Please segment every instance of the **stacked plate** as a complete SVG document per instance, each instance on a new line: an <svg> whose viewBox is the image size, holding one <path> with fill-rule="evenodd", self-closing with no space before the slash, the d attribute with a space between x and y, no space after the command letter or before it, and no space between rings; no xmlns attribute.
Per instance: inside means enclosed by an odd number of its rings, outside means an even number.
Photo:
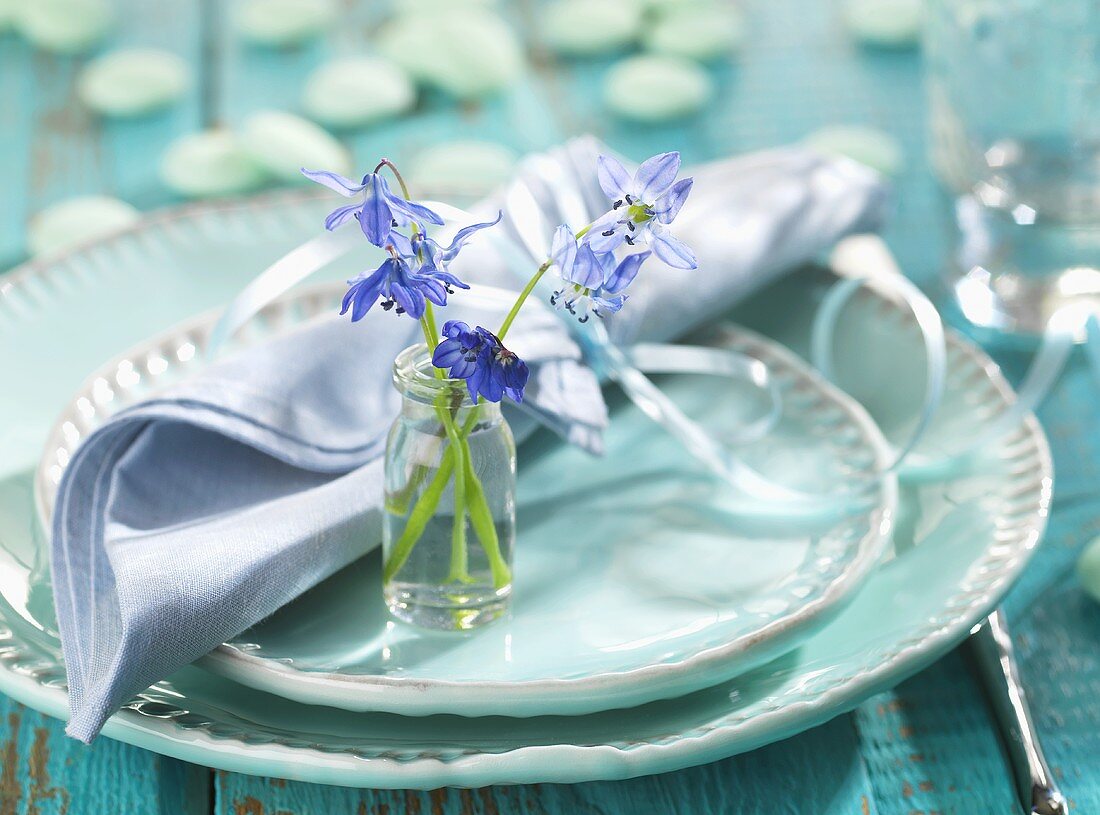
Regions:
<svg viewBox="0 0 1100 815"><path fill-rule="evenodd" d="M231 770L349 785L407 787L619 778L709 761L791 735L835 716L942 655L997 603L1042 534L1052 481L1045 439L1031 417L981 456L971 456L942 480L897 483L881 474L893 439L903 439L914 421L924 376L921 335L909 314L885 293L867 290L851 303L834 351L839 389L825 382L800 360L814 303L834 278L824 270L804 270L761 293L703 340L764 359L783 392L784 413L774 433L739 450L754 467L792 487L866 496L854 510L825 517L780 519L762 515L698 475L679 450L629 404L615 404L606 457L597 460L539 435L521 446L515 609L512 618L470 635L435 634L388 622L380 601L377 557L367 556L173 677L150 688L109 722L104 734L174 756ZM138 228L56 260L17 269L0 287L0 334L8 351L0 361L0 468L0 690L54 716L68 707L49 585L45 524L64 465L81 439L113 413L200 366L214 316L185 319L226 301L256 270L311 235L327 204L292 194L233 205L198 206L155 216ZM991 360L954 335L949 340L949 395L921 451L947 456L1015 398ZM669 394L716 433L732 428L754 401L727 384L682 376L661 382ZM253 343L334 307L343 289L337 281L296 292L269 307L240 340Z"/></svg>

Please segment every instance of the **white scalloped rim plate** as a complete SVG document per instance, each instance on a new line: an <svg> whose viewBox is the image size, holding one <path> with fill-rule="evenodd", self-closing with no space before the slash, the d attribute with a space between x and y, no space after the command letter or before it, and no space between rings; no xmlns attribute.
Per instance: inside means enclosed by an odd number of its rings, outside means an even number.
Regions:
<svg viewBox="0 0 1100 815"><path fill-rule="evenodd" d="M850 605L792 652L729 682L673 700L586 716L515 719L356 713L290 702L191 667L146 691L109 721L104 734L173 756L230 770L349 785L422 788L529 782L573 782L660 772L712 760L783 738L846 711L874 692L915 672L953 646L996 604L1023 566L1043 531L1052 487L1049 454L1038 424L1031 418L947 481L907 485L894 544L903 555L873 572ZM0 282L0 341L13 350L0 359L0 381L18 384L0 393L0 586L0 690L51 715L64 716L67 703L48 582L45 542L34 519L33 472L51 423L88 371L161 328L227 300L253 271L310 235L326 204L298 195L277 195L238 204L198 205L153 216L138 227L61 258L24 267ZM920 336L907 313L883 294L868 291L853 299L838 338L835 361L842 386L862 400L889 438L904 438L923 379ZM949 343L949 393L925 446L928 453L951 450L1015 398L992 361L954 334ZM803 271L737 310L740 320L796 349L804 348L806 316L830 277Z"/></svg>

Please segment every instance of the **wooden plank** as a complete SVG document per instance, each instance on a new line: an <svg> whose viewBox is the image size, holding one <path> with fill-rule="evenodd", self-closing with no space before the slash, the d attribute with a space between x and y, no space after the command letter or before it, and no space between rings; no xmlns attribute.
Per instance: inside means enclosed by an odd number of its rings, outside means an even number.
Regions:
<svg viewBox="0 0 1100 815"><path fill-rule="evenodd" d="M0 696L0 815L103 815L107 813L142 813L148 815L201 815L209 812L211 797L211 776L208 770L105 739L86 746L64 735L61 723Z"/></svg>
<svg viewBox="0 0 1100 815"><path fill-rule="evenodd" d="M93 123L99 132L101 164L104 179L103 190L118 196L142 209L160 207L179 199L165 187L159 176L159 163L164 150L171 141L181 135L199 129L202 119L202 83L205 75L202 64L202 25L199 1L150 3L145 0L120 0L120 18L124 21L112 37L111 46L120 48L141 47L162 49L179 55L191 66L192 84L182 99L168 109L138 118L100 121Z"/></svg>
<svg viewBox="0 0 1100 815"><path fill-rule="evenodd" d="M0 259L17 260L24 252L23 236L30 215L49 203L71 195L100 191L103 187L98 132L88 114L73 103L73 89L76 74L84 60L77 58L61 58L34 51L26 44L8 35L0 46L0 82L3 88L6 127L0 130L0 161L4 161L3 208L3 242L0 246Z"/></svg>
<svg viewBox="0 0 1100 815"><path fill-rule="evenodd" d="M866 762L879 815L912 815L919 812L1012 812L1016 802L1012 784L989 714L977 684L960 652L954 652L916 677L860 706L855 715L861 754Z"/></svg>
<svg viewBox="0 0 1100 815"><path fill-rule="evenodd" d="M866 771L859 754L856 733L845 716L798 737L742 756L678 772L615 782L601 782L571 785L556 784L490 787L473 790L441 789L429 792L356 790L217 773L215 815L344 815L576 815L581 812L620 815L680 813L695 815L772 815L783 812L804 812L816 815L869 814L874 812Z"/></svg>
<svg viewBox="0 0 1100 815"><path fill-rule="evenodd" d="M105 121L84 108L76 97L76 81L82 67L94 56L63 57L36 50L12 34L0 35L0 179L0 270L22 258L25 253L24 237L27 221L38 210L61 199L80 194L113 194L144 209L174 200L158 178L159 157L165 145L176 136L194 129L199 121L199 90L194 86L182 102L165 112L132 120ZM138 46L162 48L179 53L193 65L198 65L198 3L148 3L141 0L117 0L118 25L100 50Z"/></svg>
<svg viewBox="0 0 1100 815"><path fill-rule="evenodd" d="M1071 811L1088 813L1100 811L1100 780L1096 758L1100 755L1100 604L1083 591L1074 574L1066 575L1053 602L1036 603L1033 613L1016 625L1014 630L1022 675L1038 730L1052 770L1070 801Z"/></svg>
<svg viewBox="0 0 1100 815"><path fill-rule="evenodd" d="M31 123L32 113L31 101L34 96L33 74L30 68L31 54L29 47L11 35L0 35L0 178L3 182L0 186L0 272L23 256L23 240L26 218L26 192L29 186L30 170L29 156L32 133Z"/></svg>

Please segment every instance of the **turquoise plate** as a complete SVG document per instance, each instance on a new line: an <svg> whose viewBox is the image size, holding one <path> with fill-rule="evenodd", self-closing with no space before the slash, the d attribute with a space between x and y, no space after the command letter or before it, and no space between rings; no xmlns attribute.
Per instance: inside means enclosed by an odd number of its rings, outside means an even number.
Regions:
<svg viewBox="0 0 1100 815"><path fill-rule="evenodd" d="M939 479L904 485L894 543L899 556L872 572L850 605L793 651L732 680L682 697L630 709L572 717L411 717L302 705L190 667L143 693L109 722L104 734L184 759L230 770L338 784L401 788L519 782L571 782L660 772L712 760L783 738L846 711L873 693L910 675L951 648L995 605L1024 565L1044 529L1052 478L1047 446L1036 422L1030 417L997 444ZM4 387L0 402L0 691L51 715L65 716L67 701L49 589L45 542L35 519L32 477L51 424L89 370L169 325L228 300L250 272L309 236L328 205L297 194L186 208L153 216L139 227L56 260L28 265L0 280L0 341L7 350L0 362ZM855 297L838 336L837 364L839 383L865 403L888 437L900 440L911 427L924 376L920 337L908 313L876 291ZM990 359L954 335L949 344L950 385L947 402L926 443L926 452L950 452L1014 398ZM809 315L831 276L811 270L797 273L736 311L741 322L798 350L804 349ZM334 269L334 279L356 270Z"/></svg>
<svg viewBox="0 0 1100 815"><path fill-rule="evenodd" d="M613 405L606 456L592 457L544 432L520 446L515 602L509 618L472 634L435 633L392 622L381 600L378 558L371 558L322 584L201 661L205 667L255 688L306 703L417 715L574 715L631 706L700 689L755 667L791 648L838 613L883 552L897 505L896 479L880 477L890 454L884 438L860 406L816 375L793 354L743 328L723 331L722 345L765 362L782 405L781 417L767 436L736 448L742 459L780 484L824 495L847 493L848 513L835 509L816 517L767 514L714 478L630 403ZM38 468L36 494L45 513L52 505L62 470L82 438L108 417L204 365L207 341L219 315L215 312L175 328L100 367L63 410ZM771 405L755 385L712 376L662 378L663 389L719 438L746 425ZM317 317L335 319L345 286L325 284L295 292L263 310L246 339L253 342ZM509 294L479 287L462 296L467 303Z"/></svg>

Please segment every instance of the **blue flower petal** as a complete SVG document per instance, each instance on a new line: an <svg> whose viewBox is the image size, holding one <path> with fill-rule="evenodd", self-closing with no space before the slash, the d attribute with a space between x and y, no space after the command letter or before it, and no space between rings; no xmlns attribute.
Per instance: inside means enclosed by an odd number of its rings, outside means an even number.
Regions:
<svg viewBox="0 0 1100 815"><path fill-rule="evenodd" d="M635 279L641 266L650 255L649 250L627 255L615 268L601 287L608 292L614 294L623 290Z"/></svg>
<svg viewBox="0 0 1100 815"><path fill-rule="evenodd" d="M654 205L655 215L660 223L669 224L675 219L686 200L692 188L693 178L685 178L675 183L669 191L658 199Z"/></svg>
<svg viewBox="0 0 1100 815"><path fill-rule="evenodd" d="M653 230L651 241L652 250L663 262L675 268L686 269L697 269L697 260L693 251L685 244L669 234Z"/></svg>
<svg viewBox="0 0 1100 815"><path fill-rule="evenodd" d="M363 190L365 196L359 219L362 230L364 234L372 244L380 247L384 246L393 228L393 216L388 199L386 182L377 174L372 174L367 177L367 182Z"/></svg>
<svg viewBox="0 0 1100 815"><path fill-rule="evenodd" d="M468 324L459 320L449 320L444 323L441 334L449 339L459 339L472 333Z"/></svg>
<svg viewBox="0 0 1100 815"><path fill-rule="evenodd" d="M351 204L336 209L327 216L324 225L326 229L330 231L334 230L355 216L361 206L360 204Z"/></svg>
<svg viewBox="0 0 1100 815"><path fill-rule="evenodd" d="M598 254L604 254L615 250L625 239L626 226L619 220L619 214L615 211L611 211L602 216L595 221L583 238L583 243L588 244ZM608 232L612 234L604 234Z"/></svg>
<svg viewBox="0 0 1100 815"><path fill-rule="evenodd" d="M468 390L472 399L476 402L481 391L484 383L488 376L488 371L487 367L481 364L475 363L473 370L467 378L467 382Z"/></svg>
<svg viewBox="0 0 1100 815"><path fill-rule="evenodd" d="M604 258L608 256L599 257L593 250L591 245L585 244L580 247L571 275L566 279L585 288L594 289L602 285L605 275Z"/></svg>
<svg viewBox="0 0 1100 815"><path fill-rule="evenodd" d="M386 244L392 245L397 253L404 258L409 259L415 254L413 243L409 238L402 234L392 230L387 237Z"/></svg>
<svg viewBox="0 0 1100 815"><path fill-rule="evenodd" d="M499 402L503 396L504 386L499 374L495 375L491 369L482 380L479 386L479 392L488 402Z"/></svg>
<svg viewBox="0 0 1100 815"><path fill-rule="evenodd" d="M427 223L438 225L443 225L444 221L442 217L422 204L407 200L393 194L383 180L384 188L388 203L394 218L399 224L404 225L412 221L422 224Z"/></svg>
<svg viewBox="0 0 1100 815"><path fill-rule="evenodd" d="M362 276L350 282L350 287L343 298L341 316L352 308L352 322L356 322L363 318L378 299L393 263L393 259L388 259L377 269L371 274Z"/></svg>
<svg viewBox="0 0 1100 815"><path fill-rule="evenodd" d="M422 276L418 275L413 281L416 289L428 300L440 306L446 306L447 302L447 291L445 285L440 281L430 276Z"/></svg>
<svg viewBox="0 0 1100 815"><path fill-rule="evenodd" d="M330 189L346 197L350 197L363 190L364 186L338 174L328 171L310 170L301 167L301 172L305 177Z"/></svg>
<svg viewBox="0 0 1100 815"><path fill-rule="evenodd" d="M502 365L503 372L502 377L505 386L511 389L521 391L525 387L529 377L529 370L527 365L524 361L513 355L511 361Z"/></svg>
<svg viewBox="0 0 1100 815"><path fill-rule="evenodd" d="M679 152L673 151L657 155L645 161L638 169L634 177L632 191L642 202L652 203L665 193L673 183L680 167L681 161Z"/></svg>
<svg viewBox="0 0 1100 815"><path fill-rule="evenodd" d="M628 296L619 294L611 297L593 296L592 301L595 306L598 313L602 316L620 311L628 298Z"/></svg>
<svg viewBox="0 0 1100 815"><path fill-rule="evenodd" d="M464 360L465 355L461 344L458 340L448 339L439 343L433 351L432 362L435 367L442 368L449 368Z"/></svg>
<svg viewBox="0 0 1100 815"><path fill-rule="evenodd" d="M408 286L398 282L392 282L390 293L396 303L411 317L415 319L421 319L426 309L426 302L424 294L414 286Z"/></svg>
<svg viewBox="0 0 1100 815"><path fill-rule="evenodd" d="M466 290L470 289L470 286L464 282L450 271L440 270L432 270L429 276L446 284Z"/></svg>
<svg viewBox="0 0 1100 815"><path fill-rule="evenodd" d="M631 192L632 178L621 162L611 156L599 155L597 165L597 174L600 185L605 194L613 201L620 200Z"/></svg>
<svg viewBox="0 0 1100 815"><path fill-rule="evenodd" d="M473 224L462 228L456 234L450 245L441 253L441 258L442 262L448 262L454 259L460 250L469 238L478 231L484 229L497 225L502 219L503 215L503 211L498 211L498 215L494 221Z"/></svg>
<svg viewBox="0 0 1100 815"><path fill-rule="evenodd" d="M573 230L567 224L561 224L556 230L552 239L550 258L553 264L560 270L570 270L574 264L578 246Z"/></svg>

